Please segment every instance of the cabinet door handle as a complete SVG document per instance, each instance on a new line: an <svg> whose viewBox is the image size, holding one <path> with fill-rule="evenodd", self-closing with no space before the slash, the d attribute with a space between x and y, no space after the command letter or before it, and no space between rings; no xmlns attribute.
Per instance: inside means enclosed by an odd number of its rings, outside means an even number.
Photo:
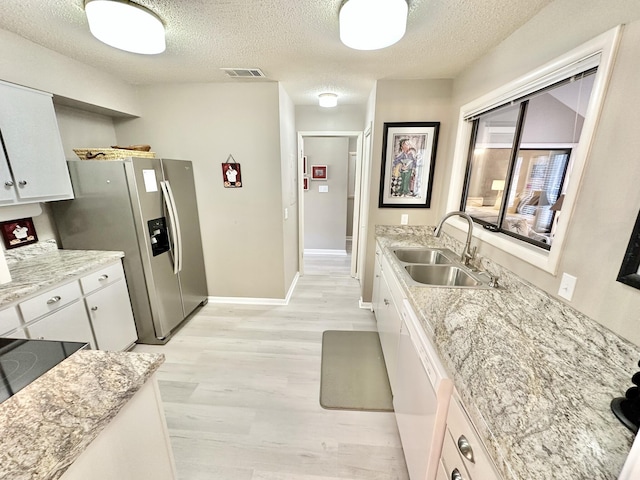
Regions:
<svg viewBox="0 0 640 480"><path fill-rule="evenodd" d="M14 186L14 182L10 180L6 181L5 181L4 185L7 187L12 187Z"/></svg>
<svg viewBox="0 0 640 480"><path fill-rule="evenodd" d="M54 296L47 300L46 304L51 305L57 303L61 300L61 297L59 296Z"/></svg>
<svg viewBox="0 0 640 480"><path fill-rule="evenodd" d="M391 305L390 304L389 300L385 298L383 301L384 301L385 306Z"/></svg>
<svg viewBox="0 0 640 480"><path fill-rule="evenodd" d="M27 181L25 180L21 180L18 182L20 186L25 186L27 185Z"/></svg>
<svg viewBox="0 0 640 480"><path fill-rule="evenodd" d="M464 435L461 435L457 442L458 448L461 454L468 460L472 463L475 463L474 455L473 453L473 449Z"/></svg>
<svg viewBox="0 0 640 480"><path fill-rule="evenodd" d="M107 274L105 274L101 275L98 279L100 281L104 281L108 279L109 278Z"/></svg>
<svg viewBox="0 0 640 480"><path fill-rule="evenodd" d="M451 476L451 480L464 480L464 478L461 474L457 468L456 468L452 471Z"/></svg>
<svg viewBox="0 0 640 480"><path fill-rule="evenodd" d="M92 308L91 306L91 311L95 311L94 312L98 310L98 306L93 306Z"/></svg>

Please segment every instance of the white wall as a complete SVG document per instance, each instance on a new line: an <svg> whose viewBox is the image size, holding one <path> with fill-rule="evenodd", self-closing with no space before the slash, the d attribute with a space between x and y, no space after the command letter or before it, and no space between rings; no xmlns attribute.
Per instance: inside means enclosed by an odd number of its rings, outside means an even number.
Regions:
<svg viewBox="0 0 640 480"><path fill-rule="evenodd" d="M451 95L453 82L449 80L382 80L377 82L375 94L375 111L373 117L372 147L369 212L367 236L366 261L364 276L361 280L363 301L367 302L371 301L375 244L375 225L389 225L400 224L401 214L409 214L409 224L436 224L439 218L439 206L447 187L443 182L444 168L450 153L447 139L452 129L451 120ZM430 208L378 208L384 122L441 122L437 147L432 197Z"/></svg>
<svg viewBox="0 0 640 480"><path fill-rule="evenodd" d="M128 144L150 144L159 157L193 160L209 294L220 297L284 298L287 286L284 280L282 155L280 129L280 99L278 83L267 82L252 83L240 82L215 84L184 84L141 87L139 91L142 119L116 120L118 142ZM241 166L242 188L223 188L221 165L230 153Z"/></svg>
<svg viewBox="0 0 640 480"><path fill-rule="evenodd" d="M108 148L118 144L113 119L108 116L85 111L61 105L55 105L55 110L66 159L78 160L78 158L73 149L91 147L89 148L104 147Z"/></svg>
<svg viewBox="0 0 640 480"><path fill-rule="evenodd" d="M5 30L0 30L0 79L37 89L80 102L113 111L133 115L139 114L135 88L111 75L47 49Z"/></svg>
<svg viewBox="0 0 640 480"><path fill-rule="evenodd" d="M281 85L279 85L279 101L281 164L282 183L283 229L284 286L287 291L299 269L298 260L298 169L297 136L295 126L295 108L290 97ZM286 208L286 217L283 213Z"/></svg>
<svg viewBox="0 0 640 480"><path fill-rule="evenodd" d="M336 250L344 252L346 244L347 194L348 158L349 137L304 137L304 152L307 157L309 177L309 190L304 193L304 250ZM327 165L327 180L311 180L311 169L313 165ZM328 188L328 192L322 194L319 190L321 186Z"/></svg>
<svg viewBox="0 0 640 480"><path fill-rule="evenodd" d="M640 56L640 3L629 0L610 2L575 0L558 0L550 4L535 17L456 79L454 86L455 122L460 106L528 72L620 23L626 23L601 117L583 177L575 211L570 223L558 277L551 275L486 244L480 244L480 251L552 295L557 293L562 272L570 273L578 278L572 306L634 343L640 345L640 291L615 281L640 205L640 190L637 185L640 177L640 164L637 160L640 142L636 127L640 124L640 85L637 81L638 63ZM464 234L448 226L446 230L461 239ZM445 180L447 184L451 165L449 155Z"/></svg>
<svg viewBox="0 0 640 480"><path fill-rule="evenodd" d="M342 105L332 108L326 108L317 106L301 105L295 107L296 113L296 127L298 131L362 131L364 127L365 109L363 106L353 105Z"/></svg>

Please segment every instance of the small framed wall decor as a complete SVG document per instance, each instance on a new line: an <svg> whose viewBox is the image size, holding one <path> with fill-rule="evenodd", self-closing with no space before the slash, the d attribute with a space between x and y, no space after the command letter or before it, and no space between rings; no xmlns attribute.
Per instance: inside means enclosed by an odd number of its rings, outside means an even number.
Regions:
<svg viewBox="0 0 640 480"><path fill-rule="evenodd" d="M304 177L303 180L303 190L309 190L309 181L308 177Z"/></svg>
<svg viewBox="0 0 640 480"><path fill-rule="evenodd" d="M37 235L33 223L32 218L25 218L21 219L3 222L0 222L0 231L2 235L6 249L14 248L34 243L38 241Z"/></svg>
<svg viewBox="0 0 640 480"><path fill-rule="evenodd" d="M303 156L303 174L306 175L307 173L307 156Z"/></svg>
<svg viewBox="0 0 640 480"><path fill-rule="evenodd" d="M327 166L325 165L312 165L311 167L312 179L319 180L326 180L327 178Z"/></svg>
<svg viewBox="0 0 640 480"><path fill-rule="evenodd" d="M240 164L236 162L232 155L229 155L226 162L222 164L223 184L225 188L237 188L242 187L241 171Z"/></svg>

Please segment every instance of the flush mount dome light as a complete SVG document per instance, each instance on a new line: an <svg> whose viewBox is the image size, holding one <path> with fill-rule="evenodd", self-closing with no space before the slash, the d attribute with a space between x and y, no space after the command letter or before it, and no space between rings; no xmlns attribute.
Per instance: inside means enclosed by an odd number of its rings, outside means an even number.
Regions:
<svg viewBox="0 0 640 480"><path fill-rule="evenodd" d="M387 47L399 41L405 35L408 12L408 5L406 0L346 0L342 5L339 15L340 31L340 39L348 47L359 50L374 50Z"/></svg>
<svg viewBox="0 0 640 480"><path fill-rule="evenodd" d="M323 93L319 95L319 105L322 107L336 107L337 105L337 94L333 93Z"/></svg>
<svg viewBox="0 0 640 480"><path fill-rule="evenodd" d="M149 10L141 6L126 0L85 0L85 9L91 33L96 38L106 44L125 51L141 54L156 54L161 53L166 49L164 25L159 17Z"/></svg>

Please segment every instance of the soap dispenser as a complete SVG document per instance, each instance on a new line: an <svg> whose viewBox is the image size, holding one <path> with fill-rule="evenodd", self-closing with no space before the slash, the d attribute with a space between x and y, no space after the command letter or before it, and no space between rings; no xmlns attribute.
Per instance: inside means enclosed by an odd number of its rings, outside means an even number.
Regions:
<svg viewBox="0 0 640 480"><path fill-rule="evenodd" d="M618 419L628 428L634 433L638 433L640 422L640 372L636 372L632 377L632 382L634 386L628 389L625 394L625 397L618 397L613 399L611 403L611 409ZM640 361L638 365L640 368Z"/></svg>

